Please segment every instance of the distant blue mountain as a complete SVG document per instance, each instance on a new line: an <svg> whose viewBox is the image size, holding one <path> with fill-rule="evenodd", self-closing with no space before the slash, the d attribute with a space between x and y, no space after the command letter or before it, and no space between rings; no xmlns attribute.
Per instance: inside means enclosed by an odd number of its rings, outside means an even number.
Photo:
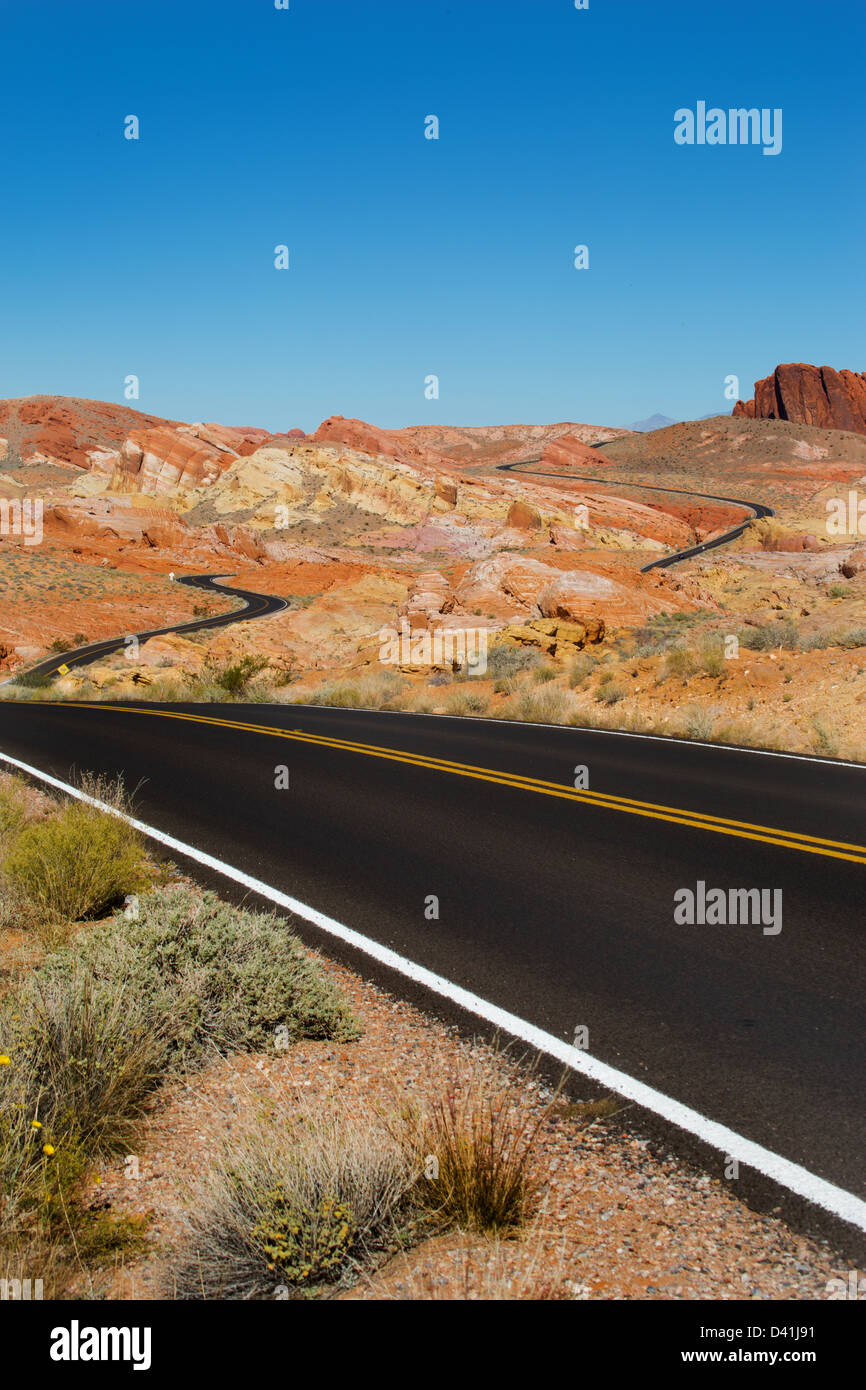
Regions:
<svg viewBox="0 0 866 1390"><path fill-rule="evenodd" d="M667 427L677 423L682 422L656 412L654 415L625 427L635 432L649 432ZM714 418L720 415L730 415L730 410L716 410L695 418L703 420Z"/></svg>
<svg viewBox="0 0 866 1390"><path fill-rule="evenodd" d="M660 413L656 413L646 419L632 423L628 428L636 432L649 432L669 426L679 422Z"/></svg>

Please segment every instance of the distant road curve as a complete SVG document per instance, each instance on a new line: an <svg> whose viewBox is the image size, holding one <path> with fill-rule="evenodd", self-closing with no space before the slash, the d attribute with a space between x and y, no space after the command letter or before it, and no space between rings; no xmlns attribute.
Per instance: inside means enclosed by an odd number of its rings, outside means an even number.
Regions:
<svg viewBox="0 0 866 1390"><path fill-rule="evenodd" d="M286 600L272 596L260 594L221 584L216 581L225 576L194 575L179 578L178 583L245 600L246 608L207 618L147 631L135 634L139 641L166 634L222 627L235 623L276 614L289 606ZM62 673L61 669L85 666L126 647L126 635L87 645L67 652L54 654L26 672L28 677L41 676L51 679Z"/></svg>
<svg viewBox="0 0 866 1390"><path fill-rule="evenodd" d="M738 506L752 513L751 518L719 536L700 544L653 561L641 568L641 572L647 572L656 568L665 568L728 543L744 533L752 518L774 516L773 509L761 503L679 489L642 484L594 476L545 470L527 469L526 464L541 462L541 456L497 466L499 471L518 471L538 476L545 476L595 482L609 487L614 484L634 489L688 496Z"/></svg>

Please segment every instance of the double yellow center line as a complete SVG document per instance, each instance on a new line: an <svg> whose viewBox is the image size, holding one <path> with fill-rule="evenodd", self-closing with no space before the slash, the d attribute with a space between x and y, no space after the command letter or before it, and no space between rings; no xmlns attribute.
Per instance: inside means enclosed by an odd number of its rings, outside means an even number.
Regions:
<svg viewBox="0 0 866 1390"><path fill-rule="evenodd" d="M866 863L866 846L829 839L589 790L579 790L554 782L404 751L306 732L271 728L259 724L204 715L154 709L141 706L88 705L75 702L52 702L53 706L82 710L109 711L199 724L288 740L391 761L584 804L796 850L857 863Z"/></svg>

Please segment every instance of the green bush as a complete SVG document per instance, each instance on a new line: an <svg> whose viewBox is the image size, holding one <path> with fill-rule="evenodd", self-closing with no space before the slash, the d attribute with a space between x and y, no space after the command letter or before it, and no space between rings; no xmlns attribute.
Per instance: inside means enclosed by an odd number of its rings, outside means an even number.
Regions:
<svg viewBox="0 0 866 1390"><path fill-rule="evenodd" d="M14 677L14 685L26 689L45 689L51 686L52 682L48 676L38 672L24 672Z"/></svg>
<svg viewBox="0 0 866 1390"><path fill-rule="evenodd" d="M0 1065L0 1218L10 1194L44 1187L44 1169L71 1160L72 1154L125 1152L154 1092L168 1071L202 1062L210 1045L221 1052L280 1047L302 1037L347 1040L360 1032L346 1002L281 921L272 915L238 911L209 895L178 887L140 899L136 920L121 914L49 956L0 1006L0 1054L10 1060ZM55 1150L50 1156L42 1151L46 1142Z"/></svg>
<svg viewBox="0 0 866 1390"><path fill-rule="evenodd" d="M0 786L0 846L14 839L26 824L27 814L22 785L12 780Z"/></svg>
<svg viewBox="0 0 866 1390"><path fill-rule="evenodd" d="M274 1047L278 1028L286 1044L299 1038L351 1039L359 1032L345 1001L283 921L273 914L244 912L224 903L215 895L179 887L160 891L139 899L137 919L118 913L112 922L93 929L71 949L52 958L55 972L67 974L79 965L110 992L125 989L144 1002L155 1027L164 1018L172 1019L171 1055L176 1064L199 1061L209 1045L222 1052Z"/></svg>
<svg viewBox="0 0 866 1390"><path fill-rule="evenodd" d="M74 921L99 915L126 895L144 888L148 880L144 848L140 834L124 821L82 802L72 801L49 819L24 827L14 839L2 866L15 888L45 916Z"/></svg>
<svg viewBox="0 0 866 1390"><path fill-rule="evenodd" d="M555 679L559 673L555 666L544 665L540 665L533 670L531 678L535 684L545 684Z"/></svg>
<svg viewBox="0 0 866 1390"><path fill-rule="evenodd" d="M252 681L269 664L266 657L247 654L238 661L221 666L211 663L206 669L206 677L220 690L230 697L235 698L243 695Z"/></svg>

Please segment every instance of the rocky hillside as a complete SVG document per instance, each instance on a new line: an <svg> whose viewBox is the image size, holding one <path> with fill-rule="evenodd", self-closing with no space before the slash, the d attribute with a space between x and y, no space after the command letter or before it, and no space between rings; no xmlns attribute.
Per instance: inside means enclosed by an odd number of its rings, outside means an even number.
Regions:
<svg viewBox="0 0 866 1390"><path fill-rule="evenodd" d="M0 403L0 499L42 499L45 536L36 548L14 534L0 534L0 666L4 675L38 658L56 637L72 645L193 616L197 595L170 583L171 573L220 572L245 587L283 596L291 606L266 623L241 626L195 643L179 637L143 653L141 672L118 658L129 679L147 680L147 662L183 673L213 654L228 661L238 649L322 679L330 673L378 669L379 631L406 623L413 632L485 627L492 636L538 646L557 661L591 631L613 642L621 631L671 615L720 618L741 593L748 613L780 603L784 576L793 564L809 564L826 587L848 578L850 540L828 536L826 499L846 494L866 472L865 436L786 420L720 417L677 424L646 435L571 422L479 427L421 426L392 430L334 415L311 434L163 419L111 404L67 398L37 397ZM743 518L742 506L690 496L694 492L764 500L779 511L773 527L753 528L721 567L722 553L665 571L640 572L649 560L707 539ZM532 471L500 471L500 464L539 459ZM812 610L817 599L810 593L799 606Z"/></svg>

